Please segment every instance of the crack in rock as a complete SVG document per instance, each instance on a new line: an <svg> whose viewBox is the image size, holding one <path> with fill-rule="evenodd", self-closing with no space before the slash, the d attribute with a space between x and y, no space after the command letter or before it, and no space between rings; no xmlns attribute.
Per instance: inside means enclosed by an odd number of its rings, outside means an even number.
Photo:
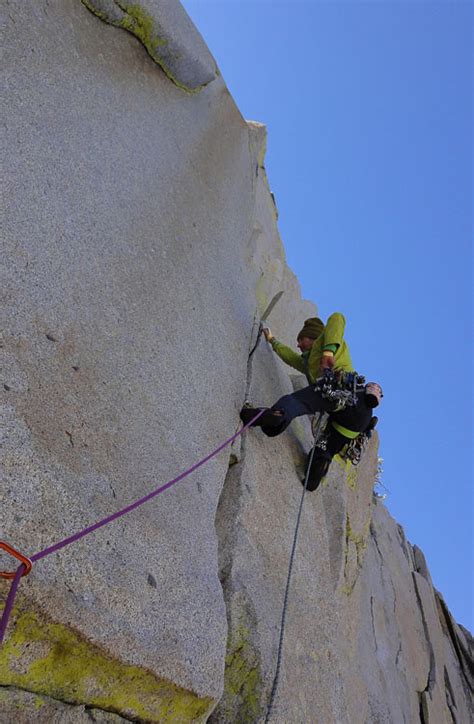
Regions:
<svg viewBox="0 0 474 724"><path fill-rule="evenodd" d="M231 721L257 721L260 714L262 671L261 655L253 640L254 634L257 629L257 617L251 600L243 586L235 587L232 579L233 567L233 551L238 548L238 521L242 491L241 475L246 455L246 441L242 438L241 457L239 463L230 466L220 498L216 515L216 531L218 539L219 575L226 607L228 627L228 639L226 652L223 696L208 721L212 724Z"/></svg>
<svg viewBox="0 0 474 724"><path fill-rule="evenodd" d="M464 646L456 632L455 628L455 624L443 598L436 590L435 593L435 599L441 626L443 631L449 640L451 644L455 657L458 662L461 674L461 683L466 694L468 700L471 700L474 689L474 659L473 655L474 649L472 637L468 631L465 631L467 646ZM471 644L472 651L469 651L468 645Z"/></svg>
<svg viewBox="0 0 474 724"><path fill-rule="evenodd" d="M457 711L454 694L451 683L449 677L448 672L446 667L444 667L444 677L446 697L446 702L452 718L453 724L456 724L457 720L458 720Z"/></svg>
<svg viewBox="0 0 474 724"><path fill-rule="evenodd" d="M382 553L380 549L376 532L375 526L371 520L370 529L370 533L375 545L376 550L380 559L382 579L385 581L384 571L386 570ZM394 614L396 610L396 604L397 600L396 589L391 576L389 572L388 579L392 590L393 598L393 605L392 610Z"/></svg>
<svg viewBox="0 0 474 724"><path fill-rule="evenodd" d="M209 719L210 724L232 721L257 721L261 711L262 664L260 652L253 639L257 630L257 616L250 597L242 584L234 585L233 574L234 551L238 550L239 516L244 488L242 477L247 453L247 439L245 434L240 437L240 454L237 460L234 452L230 454L228 470L219 500L215 520L215 526L218 543L219 573L226 609L228 628L228 635L224 679L224 693L219 703ZM245 396L247 400L251 385L253 357L250 353L256 330L258 335L259 320L257 311L254 317L246 369Z"/></svg>
<svg viewBox="0 0 474 724"><path fill-rule="evenodd" d="M395 663L396 668L398 668L399 661L402 650L402 644L400 641L399 644L396 656Z"/></svg>
<svg viewBox="0 0 474 724"><path fill-rule="evenodd" d="M370 599L370 604L371 618L373 634L374 635L375 653L379 652L378 651L378 648L376 632L375 626L374 607L374 598L372 595Z"/></svg>
<svg viewBox="0 0 474 724"><path fill-rule="evenodd" d="M418 605L421 617L427 646L429 653L429 669L427 681L425 688L418 693L420 704L420 720L421 724L429 724L429 712L427 698L431 699L436 679L436 663L433 646L429 634L428 626L423 606L420 592L417 581L416 576L421 574L413 572L412 577Z"/></svg>
<svg viewBox="0 0 474 724"><path fill-rule="evenodd" d="M43 722L51 721L53 715L57 715L61 721L68 721L73 718L75 722L79 721L77 717L82 715L80 721L89 720L101 724L137 721L136 718L117 713L109 709L92 706L85 704L75 704L50 695L40 694L21 687L0 685L0 691L6 695L1 700L3 714L9 714L5 709L5 704L11 707L10 711L21 711L23 716L22 721L39 721ZM1 720L6 722L15 721L13 718L8 720L6 718ZM54 721L60 720L55 717ZM34 710L34 715L30 715Z"/></svg>

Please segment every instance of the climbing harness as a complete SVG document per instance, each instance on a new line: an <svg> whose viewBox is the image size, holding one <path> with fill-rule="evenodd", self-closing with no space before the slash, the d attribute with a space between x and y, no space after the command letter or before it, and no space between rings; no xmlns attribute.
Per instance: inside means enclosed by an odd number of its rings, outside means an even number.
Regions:
<svg viewBox="0 0 474 724"><path fill-rule="evenodd" d="M315 446L313 446L310 456L305 477L304 485L299 507L290 557L288 573L284 598L280 628L280 633L277 657L277 661L273 683L265 720L265 724L269 723L270 719L279 681L282 657L283 644L288 603L291 578L296 549L298 535L304 499L308 484L310 470L315 450ZM313 430L313 434L318 438L319 432L323 430L328 418L327 413L322 413L319 417L317 422Z"/></svg>
<svg viewBox="0 0 474 724"><path fill-rule="evenodd" d="M325 370L324 375L316 381L315 389L321 393L322 397L335 404L334 412L338 412L357 403L357 393L364 389L372 393L375 385L380 391L380 396L384 396L378 383L370 383L366 385L365 378L355 372L345 372L341 370ZM367 429L359 433L352 433L353 437L339 454L341 458L350 461L352 465L357 466L360 462L378 420L377 416L372 418ZM330 433L330 425L326 424L315 444L319 451L326 452L328 440ZM333 422L333 427L347 437L352 431L346 430Z"/></svg>
<svg viewBox="0 0 474 724"><path fill-rule="evenodd" d="M372 417L367 429L357 435L357 437L349 442L345 449L339 453L340 457L351 462L352 465L356 466L360 463L362 456L366 449L373 432L378 421L378 417Z"/></svg>
<svg viewBox="0 0 474 724"><path fill-rule="evenodd" d="M16 571L0 572L0 578L12 580L11 587L5 604L0 622L0 644L2 643L14 603L20 579L31 571L33 563L63 548L136 509L189 475L218 454L222 450L229 445L247 429L263 412L263 410L258 412L250 422L242 427L233 435L220 445L212 452L175 478L119 511L114 513L90 526L35 554L28 558L4 541L0 541L0 547L21 562Z"/></svg>

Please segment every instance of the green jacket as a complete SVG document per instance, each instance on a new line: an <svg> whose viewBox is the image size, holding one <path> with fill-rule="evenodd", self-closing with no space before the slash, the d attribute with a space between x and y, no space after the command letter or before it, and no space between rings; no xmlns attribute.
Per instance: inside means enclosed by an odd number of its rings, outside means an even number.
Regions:
<svg viewBox="0 0 474 724"><path fill-rule="evenodd" d="M351 359L349 349L343 338L345 323L345 317L337 311L329 317L324 330L314 341L310 351L299 354L273 337L271 344L274 350L285 363L305 374L309 382L313 383L320 375L320 363L324 348L336 348L334 356L334 369L341 369L349 372L354 370Z"/></svg>

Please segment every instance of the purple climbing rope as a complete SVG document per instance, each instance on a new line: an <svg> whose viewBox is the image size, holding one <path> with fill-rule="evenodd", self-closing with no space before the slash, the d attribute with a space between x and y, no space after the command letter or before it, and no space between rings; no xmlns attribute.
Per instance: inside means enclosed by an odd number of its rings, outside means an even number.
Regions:
<svg viewBox="0 0 474 724"><path fill-rule="evenodd" d="M0 623L0 644L2 643L13 607L17 589L25 567L22 563L17 570L15 577L12 582L5 605Z"/></svg>
<svg viewBox="0 0 474 724"><path fill-rule="evenodd" d="M87 535L135 510L189 475L207 462L237 438L263 414L265 409L261 409L256 416L212 452L175 478L136 501L121 510L116 512L88 527L31 556L30 561L35 562L79 540ZM26 566L22 563L17 570L10 589L0 622L0 644L2 643L12 610L19 583Z"/></svg>

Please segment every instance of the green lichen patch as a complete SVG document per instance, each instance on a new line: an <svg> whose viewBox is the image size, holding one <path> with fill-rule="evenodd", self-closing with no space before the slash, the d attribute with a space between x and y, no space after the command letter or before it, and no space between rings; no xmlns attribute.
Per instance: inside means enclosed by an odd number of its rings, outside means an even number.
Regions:
<svg viewBox="0 0 474 724"><path fill-rule="evenodd" d="M263 271L260 275L256 285L256 296L258 309L262 313L268 304L269 300L268 296L267 283L267 279Z"/></svg>
<svg viewBox="0 0 474 724"><path fill-rule="evenodd" d="M21 612L17 610L10 626L9 636L0 651L0 685L15 687L73 704L84 704L116 713L126 717L152 722L205 722L215 702L210 698L202 698L167 681L158 678L148 670L113 659L98 647L89 642L72 629L64 625L46 622L33 612Z"/></svg>
<svg viewBox="0 0 474 724"><path fill-rule="evenodd" d="M346 472L346 476L345 478L347 486L352 490L355 490L357 481L357 472L355 467L349 461L349 467Z"/></svg>
<svg viewBox="0 0 474 724"><path fill-rule="evenodd" d="M167 40L159 36L156 31L154 19L137 4L131 4L118 2L119 7L127 14L120 23L120 27L132 33L139 38L152 57L154 57L158 47L167 45Z"/></svg>
<svg viewBox="0 0 474 724"><path fill-rule="evenodd" d="M367 543L368 534L370 526L371 516L368 517L364 524L362 532L360 534L356 534L353 530L351 526L349 515L347 513L346 518L346 540L354 543L359 550L359 547L361 551L366 549Z"/></svg>
<svg viewBox="0 0 474 724"><path fill-rule="evenodd" d="M342 468L345 474L345 481L348 487L352 490L356 489L357 477L357 469L352 465L351 461L343 457L346 447L344 447L339 454L334 455L334 459L338 465Z"/></svg>
<svg viewBox="0 0 474 724"><path fill-rule="evenodd" d="M230 636L226 658L224 696L221 705L224 710L226 721L257 722L262 712L261 701L262 677L258 658L250 642L250 630L241 624Z"/></svg>
<svg viewBox="0 0 474 724"><path fill-rule="evenodd" d="M200 91L207 83L191 87L182 82L173 72L169 61L177 61L181 58L177 52L171 52L168 39L164 35L159 23L139 4L115 0L116 5L124 14L120 19L110 17L105 11L98 8L93 0L81 0L85 7L102 20L107 23L125 30L136 36L144 46L150 56L162 69L170 80L177 86L188 93L194 94Z"/></svg>
<svg viewBox="0 0 474 724"><path fill-rule="evenodd" d="M231 453L229 459L229 467L231 467L235 465L239 462L239 458L238 457L235 453Z"/></svg>
<svg viewBox="0 0 474 724"><path fill-rule="evenodd" d="M108 15L103 11L96 7L92 4L92 0L81 0L82 4L91 12L99 18L105 22L109 22Z"/></svg>
<svg viewBox="0 0 474 724"><path fill-rule="evenodd" d="M36 710L38 710L44 707L45 703L45 701L42 697L38 696L36 696L34 705Z"/></svg>
<svg viewBox="0 0 474 724"><path fill-rule="evenodd" d="M351 525L349 514L346 513L345 555L344 556L344 575L346 582L342 590L347 595L351 595L358 577L358 572L362 567L366 550L371 520L371 513L370 511L368 517L363 526L361 533L355 533ZM349 556L349 550L352 545L355 549L356 570L352 572L352 576L350 575Z"/></svg>

